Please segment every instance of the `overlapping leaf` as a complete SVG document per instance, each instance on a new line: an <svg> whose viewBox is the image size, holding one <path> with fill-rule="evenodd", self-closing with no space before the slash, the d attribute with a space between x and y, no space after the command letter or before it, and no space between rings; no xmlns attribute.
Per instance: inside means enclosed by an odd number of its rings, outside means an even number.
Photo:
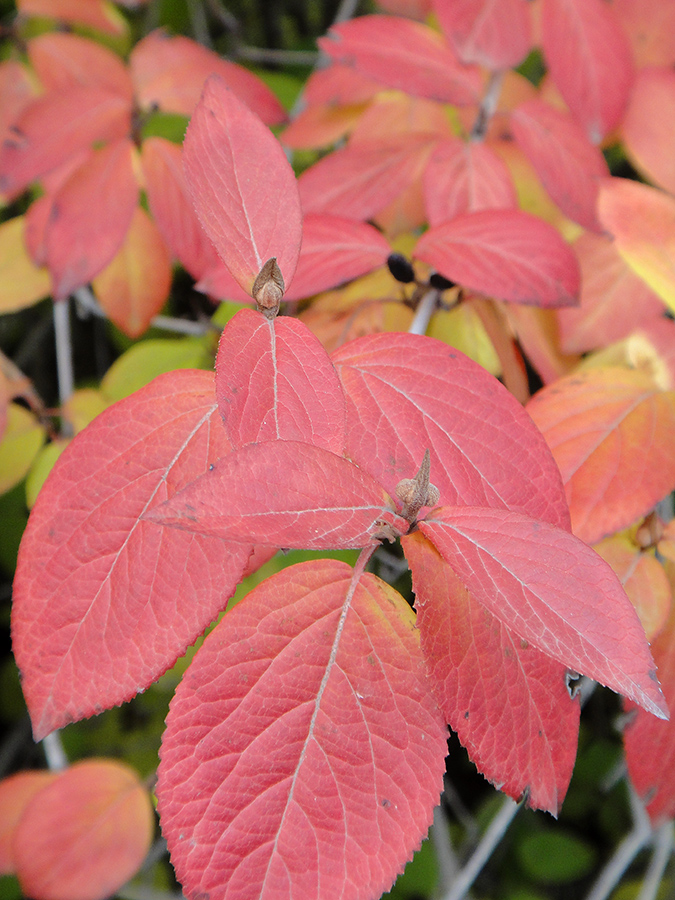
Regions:
<svg viewBox="0 0 675 900"><path fill-rule="evenodd" d="M529 9L525 0L464 0L460 2L453 0L434 0L433 7L445 35L463 62L481 65L492 70L510 69L518 65L528 53L532 40Z"/></svg>
<svg viewBox="0 0 675 900"><path fill-rule="evenodd" d="M617 249L628 264L671 309L675 312L675 198L648 185L626 179L612 178L606 180L601 187L598 204L598 214L607 231L613 238Z"/></svg>
<svg viewBox="0 0 675 900"><path fill-rule="evenodd" d="M565 353L582 353L606 346L629 335L638 326L662 315L664 308L662 301L628 265L617 251L613 241L586 231L574 242L573 247L579 261L581 272L581 287L579 307L560 309L556 313L560 331L560 346Z"/></svg>
<svg viewBox="0 0 675 900"><path fill-rule="evenodd" d="M359 17L333 27L325 38L319 40L319 47L333 59L353 65L358 71L390 87L399 89L411 94L455 105L467 105L476 102L479 96L481 78L477 68L461 64L439 34L426 26L406 19L389 16L374 15Z"/></svg>
<svg viewBox="0 0 675 900"><path fill-rule="evenodd" d="M636 76L627 111L621 126L621 134L627 153L637 168L653 182L671 193L675 192L675 166L669 138L669 125L675 115L675 73L671 68L651 66L640 70Z"/></svg>
<svg viewBox="0 0 675 900"><path fill-rule="evenodd" d="M426 163L438 140L438 135L411 133L370 142L363 141L336 150L303 172L298 181L298 188L304 213L326 213L352 219L363 220L371 218L389 204L416 180L421 179Z"/></svg>
<svg viewBox="0 0 675 900"><path fill-rule="evenodd" d="M396 591L370 574L357 579L345 564L323 559L295 566L266 581L228 613L200 648L171 705L163 741L157 791L163 828L179 878L191 895L206 893L214 900L254 895L262 900L292 896L300 900L345 896L367 900L388 889L427 831L442 784L447 731L428 691L413 615Z"/></svg>
<svg viewBox="0 0 675 900"><path fill-rule="evenodd" d="M30 62L44 89L48 92L66 90L79 85L98 87L112 91L132 102L133 87L129 72L119 56L99 43L73 34L53 32L40 35L28 42L28 55Z"/></svg>
<svg viewBox="0 0 675 900"><path fill-rule="evenodd" d="M412 570L418 626L433 693L442 711L481 773L517 800L526 791L529 805L557 814L564 798L575 762L579 717L579 703L571 702L563 666L516 636L469 593L431 543L419 531L401 540Z"/></svg>
<svg viewBox="0 0 675 900"><path fill-rule="evenodd" d="M172 279L171 262L167 248L154 222L142 208L136 207L123 243L113 259L94 279L94 288L98 299L108 318L130 337L138 337L148 329L154 315L158 314L168 298Z"/></svg>
<svg viewBox="0 0 675 900"><path fill-rule="evenodd" d="M444 343L426 337L390 333L365 336L337 350L332 356L342 383L347 403L347 455L380 482L392 496L400 479L414 477L427 447L431 456L431 481L439 488L442 504L461 504L515 509L565 528L569 526L569 515L559 472L543 439L515 398L481 367Z"/></svg>
<svg viewBox="0 0 675 900"><path fill-rule="evenodd" d="M122 35L127 31L128 26L124 18L109 0L18 0L17 7L24 15L52 18L62 22L87 26L111 35Z"/></svg>
<svg viewBox="0 0 675 900"><path fill-rule="evenodd" d="M14 652L23 676L23 688L38 739L57 727L127 700L159 677L225 606L246 565L251 547L160 528L140 516L193 480L230 449L215 402L212 374L186 370L167 374L106 411L72 442L60 459L36 501L21 547L14 590L12 621Z"/></svg>
<svg viewBox="0 0 675 900"><path fill-rule="evenodd" d="M667 706L658 687L655 668L637 615L612 569L589 547L569 532L522 514L502 509L444 507L430 514L418 527L433 544L472 595L515 634L557 661L596 680L631 699L658 717L667 718Z"/></svg>
<svg viewBox="0 0 675 900"><path fill-rule="evenodd" d="M396 514L394 503L375 480L349 460L314 445L295 441L275 440L257 444L249 444L211 464L209 471L159 507L148 511L144 517L148 520L198 534L277 547L316 549L362 548L385 535L393 538L392 530L402 533L408 530L408 523Z"/></svg>
<svg viewBox="0 0 675 900"><path fill-rule="evenodd" d="M572 306L577 298L580 285L579 266L573 252L554 228L539 218L519 210L499 209L466 213L440 225L430 228L420 239L415 249L415 256L431 265L448 278L472 290L500 299L546 307Z"/></svg>
<svg viewBox="0 0 675 900"><path fill-rule="evenodd" d="M161 137L150 137L143 142L141 154L145 187L152 216L173 254L193 277L197 279L220 261L213 246L205 234L196 216L184 177L181 147Z"/></svg>
<svg viewBox="0 0 675 900"><path fill-rule="evenodd" d="M66 162L80 151L90 149L94 143L124 138L130 131L131 108L128 100L117 93L100 87L77 87L63 91L45 95L27 106L13 126L11 135L0 150L0 191L12 195L19 193L32 181Z"/></svg>
<svg viewBox="0 0 675 900"><path fill-rule="evenodd" d="M126 138L107 145L98 151L69 178L54 198L45 235L47 263L54 283L53 297L62 300L75 290L88 282L108 264L121 246L132 220L138 199L138 188L132 166L133 144ZM92 197L97 197L97 203L92 203Z"/></svg>
<svg viewBox="0 0 675 900"><path fill-rule="evenodd" d="M191 120L184 143L184 163L187 182L201 223L236 281L250 294L255 279L268 259L275 256L286 284L290 284L296 267L301 241L301 213L294 174L279 144L262 122L243 104L218 76L211 76L205 86L203 96Z"/></svg>
<svg viewBox="0 0 675 900"><path fill-rule="evenodd" d="M230 442L235 449L251 442L278 440L304 441L339 455L343 453L345 438L345 408L341 386L334 368L323 347L312 333L297 319L282 317L271 320L254 310L241 310L228 324L221 337L216 363L216 396Z"/></svg>
<svg viewBox="0 0 675 900"><path fill-rule="evenodd" d="M434 226L450 220L463 213L486 209L514 208L518 205L513 181L505 164L492 148L482 142L469 142L456 138L448 138L440 143L434 151L424 171L424 185L425 207L429 224Z"/></svg>
<svg viewBox="0 0 675 900"><path fill-rule="evenodd" d="M675 458L672 451L672 438L675 428L675 391L660 391L650 376L640 371L609 367L576 373L545 388L532 398L527 409L544 436L558 464L564 480L575 534L590 543L626 527L649 512L675 485Z"/></svg>
<svg viewBox="0 0 675 900"><path fill-rule="evenodd" d="M227 60L193 40L181 35L171 36L157 29L137 43L130 56L130 67L139 103L143 109L159 108L164 111L190 116L194 111L206 79L213 74L217 75L239 99L268 125L280 124L286 117L283 108L271 90L249 70Z"/></svg>
<svg viewBox="0 0 675 900"><path fill-rule="evenodd" d="M542 0L542 48L552 79L572 112L585 129L591 141L596 144L619 123L625 109L633 79L633 68L628 41L613 12L612 7L600 0Z"/></svg>
<svg viewBox="0 0 675 900"><path fill-rule="evenodd" d="M572 117L542 101L536 99L524 102L514 110L510 119L511 128L516 141L530 161L550 196L567 216L591 231L602 232L602 227L597 219L596 208L599 180L609 175L609 170L601 151L590 142L584 131Z"/></svg>

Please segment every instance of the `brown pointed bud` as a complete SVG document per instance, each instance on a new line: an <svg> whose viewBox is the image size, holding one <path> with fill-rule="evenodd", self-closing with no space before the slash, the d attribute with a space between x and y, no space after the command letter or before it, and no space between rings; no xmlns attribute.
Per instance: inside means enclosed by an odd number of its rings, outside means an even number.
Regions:
<svg viewBox="0 0 675 900"><path fill-rule="evenodd" d="M400 515L412 524L415 520L421 508L425 506L434 506L439 502L440 494L436 486L429 482L430 470L430 454L427 448L419 470L414 479L402 479L395 488L396 495L403 505Z"/></svg>
<svg viewBox="0 0 675 900"><path fill-rule="evenodd" d="M257 310L270 319L276 318L285 289L283 276L275 258L271 258L263 266L255 280L252 289L252 295L256 302Z"/></svg>

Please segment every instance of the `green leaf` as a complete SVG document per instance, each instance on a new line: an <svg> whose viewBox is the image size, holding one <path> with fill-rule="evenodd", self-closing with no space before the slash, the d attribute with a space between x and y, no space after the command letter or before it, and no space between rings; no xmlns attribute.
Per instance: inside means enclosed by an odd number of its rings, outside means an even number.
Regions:
<svg viewBox="0 0 675 900"><path fill-rule="evenodd" d="M552 831L546 830L526 836L518 845L516 851L521 868L532 880L548 884L564 884L578 879L588 874L592 869L596 860L596 851L593 846L571 834L560 830Z"/></svg>

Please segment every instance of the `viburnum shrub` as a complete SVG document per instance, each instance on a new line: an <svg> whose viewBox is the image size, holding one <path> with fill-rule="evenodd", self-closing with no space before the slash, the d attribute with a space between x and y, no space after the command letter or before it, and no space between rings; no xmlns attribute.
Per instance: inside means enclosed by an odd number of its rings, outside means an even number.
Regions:
<svg viewBox="0 0 675 900"><path fill-rule="evenodd" d="M129 699L157 679L224 609L240 579L278 548L359 548L357 565L321 558L290 567L263 581L225 614L198 650L175 693L163 738L157 788L161 824L178 877L189 897L376 898L389 887L426 834L442 789L448 723L482 772L509 795L557 814L574 765L580 714L573 683L580 673L614 689L658 719L669 716L640 621L612 567L572 532L561 472L538 428L512 394L483 368L440 340L409 333L373 333L343 344L330 355L301 321L277 313L292 283L302 240L302 217L295 177L278 143L261 121L216 76L209 78L184 140L185 173L198 217L234 279L257 303L232 317L220 339L215 374L189 369L167 373L99 415L65 450L39 495L22 542L14 588L13 641L36 737ZM416 615L398 592L366 569L378 546L399 540L412 570ZM576 277L563 248L551 263ZM542 224L545 242L565 244Z"/></svg>

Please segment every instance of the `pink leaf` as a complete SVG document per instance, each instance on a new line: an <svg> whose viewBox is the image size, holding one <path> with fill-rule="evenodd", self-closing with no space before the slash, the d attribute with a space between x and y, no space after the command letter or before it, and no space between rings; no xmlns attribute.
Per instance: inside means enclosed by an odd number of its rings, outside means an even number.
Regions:
<svg viewBox="0 0 675 900"><path fill-rule="evenodd" d="M198 217L221 257L244 290L250 293L254 280L268 259L276 257L286 284L290 285L297 263L301 239L301 213L294 174L278 142L262 123L217 76L211 76L206 83L202 97L192 117L184 142L184 163L186 177Z"/></svg>
<svg viewBox="0 0 675 900"><path fill-rule="evenodd" d="M609 175L609 170L601 151L590 142L583 130L572 117L535 98L522 104L511 114L511 129L518 144L531 163L552 199L567 216L587 229L598 232L603 231L596 214L596 204L598 192L598 180Z"/></svg>
<svg viewBox="0 0 675 900"><path fill-rule="evenodd" d="M455 136L442 141L435 149L424 172L424 184L425 206L429 224L433 226L442 224L466 212L473 212L484 209L514 208L518 205L514 184L508 169L500 157L486 143L475 141L465 141Z"/></svg>
<svg viewBox="0 0 675 900"><path fill-rule="evenodd" d="M469 593L429 541L419 532L401 538L412 571L417 623L433 692L441 709L480 772L516 800L526 791L528 805L557 814L565 796L575 762L579 722L579 704L570 701L565 667L518 638Z"/></svg>
<svg viewBox="0 0 675 900"><path fill-rule="evenodd" d="M460 59L465 63L475 63L491 70L501 70L513 68L521 62L530 50L532 40L529 9L526 0L434 0L433 7L445 36L454 47Z"/></svg>
<svg viewBox="0 0 675 900"><path fill-rule="evenodd" d="M253 896L265 900L287 897L306 900L341 896L347 900L371 900L387 890L426 834L441 789L447 731L428 690L413 616L395 590L368 573L358 579L344 562L318 560L291 567L264 582L224 617L198 652L172 702L163 741L157 793L163 828L179 878L189 895L221 900Z"/></svg>
<svg viewBox="0 0 675 900"><path fill-rule="evenodd" d="M655 669L639 619L613 571L589 546L566 531L523 514L499 509L444 507L418 525L473 596L514 633L559 662L627 696L661 719L668 716L667 706L659 688Z"/></svg>
<svg viewBox="0 0 675 900"><path fill-rule="evenodd" d="M431 481L439 488L442 504L463 504L515 509L569 529L569 516L560 474L546 444L517 400L480 366L440 341L410 334L375 334L355 340L332 354L347 400L347 455L393 494L400 479L414 477L427 446L431 455Z"/></svg>
<svg viewBox="0 0 675 900"><path fill-rule="evenodd" d="M571 111L585 129L591 141L596 144L620 122L625 109L633 78L633 68L628 41L618 22L612 7L603 0L542 0L542 45L545 59L554 82Z"/></svg>
<svg viewBox="0 0 675 900"><path fill-rule="evenodd" d="M138 199L138 188L133 169L133 146L129 138L109 144L99 150L72 175L55 195L45 234L47 263L54 283L54 299L63 299L75 290L88 282L108 264L122 245L131 223Z"/></svg>
<svg viewBox="0 0 675 900"><path fill-rule="evenodd" d="M367 224L325 214L309 214L304 218L302 243L296 271L291 288L285 294L286 300L303 299L357 277L385 264L392 248L378 230Z"/></svg>
<svg viewBox="0 0 675 900"><path fill-rule="evenodd" d="M11 133L0 150L0 191L12 195L19 193L31 182L68 161L70 157L90 148L95 142L112 141L125 137L130 131L131 108L128 100L116 93L99 87L74 87L68 90L44 96L27 105L11 129Z"/></svg>
<svg viewBox="0 0 675 900"><path fill-rule="evenodd" d="M74 34L51 32L34 37L28 44L28 55L30 62L46 92L64 91L77 86L99 87L120 95L131 105L133 98L133 87L128 69L118 55L97 42Z"/></svg>
<svg viewBox="0 0 675 900"><path fill-rule="evenodd" d="M347 459L310 444L278 440L257 444L249 444L213 463L208 472L158 509L149 511L146 518L154 522L224 539L289 548L324 549L361 548L379 539L382 531L408 531L408 523L395 513L393 502L375 480Z"/></svg>
<svg viewBox="0 0 675 900"><path fill-rule="evenodd" d="M481 79L478 68L462 65L437 32L422 24L394 16L366 15L332 27L327 37L319 39L319 47L333 59L353 65L359 72L376 79L386 86L402 90L407 93L455 105L471 105L479 99Z"/></svg>
<svg viewBox="0 0 675 900"><path fill-rule="evenodd" d="M671 193L675 192L675 163L673 159L670 123L675 115L675 73L671 67L657 67L651 66L638 71L624 120L621 125L622 142L629 157L640 171L646 174L648 179Z"/></svg>
<svg viewBox="0 0 675 900"><path fill-rule="evenodd" d="M386 139L349 145L331 153L303 172L298 181L301 202L304 213L327 213L351 219L364 220L370 218L389 204L416 180L420 179L427 161L438 140L438 136L433 134L402 134Z"/></svg>
<svg viewBox="0 0 675 900"><path fill-rule="evenodd" d="M342 389L333 365L321 344L302 322L294 318L278 317L272 320L253 310L242 310L228 323L221 337L216 363L216 396L228 436L235 449L247 443L275 440L289 440L310 443L341 456L344 448L345 434L345 413Z"/></svg>
<svg viewBox="0 0 675 900"><path fill-rule="evenodd" d="M165 500L208 468L210 462L230 449L216 406L211 373L185 370L161 376L137 393L109 408L75 439L60 458L36 501L21 546L14 589L12 620L14 650L37 739L71 721L91 715L126 700L155 681L222 610L240 578L252 548L156 527L140 518L143 513Z"/></svg>
<svg viewBox="0 0 675 900"><path fill-rule="evenodd" d="M207 78L214 74L254 113L269 125L281 124L286 117L283 108L273 93L262 80L245 68L227 60L193 40L181 35L171 36L160 30L155 30L137 43L130 55L130 67L139 104L144 109L158 108L164 111L190 116L194 111Z"/></svg>
<svg viewBox="0 0 675 900"><path fill-rule="evenodd" d="M199 223L186 185L183 171L182 148L161 137L151 137L144 141L142 147L142 162L145 187L151 212L156 223L173 254L192 277L198 279L217 263L221 264L213 246Z"/></svg>
<svg viewBox="0 0 675 900"><path fill-rule="evenodd" d="M449 279L467 288L499 299L545 307L573 306L578 295L580 283L579 267L574 253L555 229L538 217L518 210L483 210L478 212L467 213L441 225L430 228L420 239L414 251L416 257L433 266Z"/></svg>

